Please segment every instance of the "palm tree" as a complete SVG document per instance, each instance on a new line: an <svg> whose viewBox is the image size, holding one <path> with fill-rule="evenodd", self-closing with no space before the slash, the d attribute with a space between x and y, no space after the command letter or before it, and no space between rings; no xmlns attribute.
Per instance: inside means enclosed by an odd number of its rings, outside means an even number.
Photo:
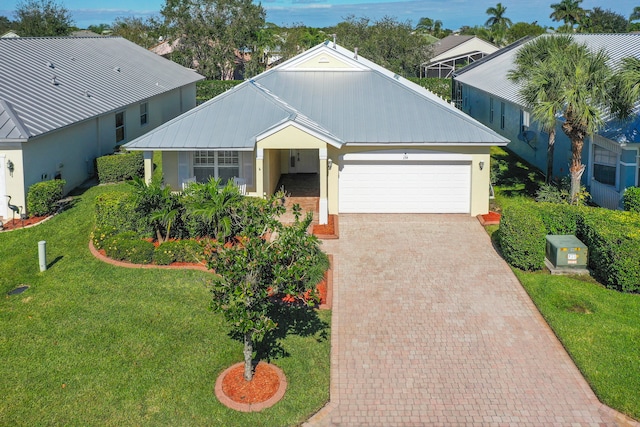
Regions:
<svg viewBox="0 0 640 427"><path fill-rule="evenodd" d="M515 68L508 72L508 78L518 83L523 83L520 93L522 100L531 113L533 120L539 123L542 130L548 133L546 183L549 183L553 174L553 160L555 144L557 119L563 107L560 95L561 84L563 76L559 74L557 69L552 69L544 66L551 55L558 55L573 42L572 37L563 35L554 37L539 37L530 43L525 44L517 53L514 62Z"/></svg>
<svg viewBox="0 0 640 427"><path fill-rule="evenodd" d="M486 10L486 14L490 16L488 20L485 22L485 26L489 27L494 34L494 40L497 44L501 45L505 34L507 29L512 25L512 21L504 15L507 8L500 3L496 3L498 4L494 7L490 7Z"/></svg>
<svg viewBox="0 0 640 427"><path fill-rule="evenodd" d="M603 124L608 114L613 114L620 119L629 115L631 108L628 103L632 96L625 94L625 87L607 64L608 56L604 50L593 52L588 49L586 45L562 40L557 47L549 50L547 55L542 55L537 63L538 71L523 74L521 96L526 100L534 100L534 110L538 108L545 110L545 104L549 108L545 115L542 111L536 112L546 119L544 125L549 126L550 111L562 106L558 110L564 117L561 127L570 140L572 155L569 168L571 180L571 201L576 204L580 187L581 178L585 168L581 158L585 138L595 133ZM542 36L532 43L547 43L537 41L546 37ZM540 95L537 101L534 96L536 92ZM554 99L548 99L544 97L549 95ZM550 77L544 80L544 74Z"/></svg>
<svg viewBox="0 0 640 427"><path fill-rule="evenodd" d="M640 101L640 58L634 57L623 58L620 70L618 74L620 79L619 83L623 88L619 91L623 94L628 96L625 103L623 103L622 108L633 106L636 102ZM624 113L631 115L630 111Z"/></svg>
<svg viewBox="0 0 640 427"><path fill-rule="evenodd" d="M640 20L640 6L635 6L629 18L629 21L633 21Z"/></svg>
<svg viewBox="0 0 640 427"><path fill-rule="evenodd" d="M582 9L580 6L583 0L561 0L561 3L550 4L553 11L550 16L555 22L563 21L565 25L573 29L574 25L583 21L587 14L586 10Z"/></svg>

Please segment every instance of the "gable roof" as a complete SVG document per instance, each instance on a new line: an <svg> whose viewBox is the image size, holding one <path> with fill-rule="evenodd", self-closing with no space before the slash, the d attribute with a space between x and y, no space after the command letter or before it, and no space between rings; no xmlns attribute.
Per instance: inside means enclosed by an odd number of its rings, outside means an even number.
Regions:
<svg viewBox="0 0 640 427"><path fill-rule="evenodd" d="M476 121L427 90L339 46L323 43L237 86L127 144L128 150L162 150L225 149L252 150L259 139L288 124L292 124L336 146L360 144L364 145L423 144L453 145L484 144L489 145L506 144L507 140Z"/></svg>
<svg viewBox="0 0 640 427"><path fill-rule="evenodd" d="M97 116L116 110L202 79L197 73L156 55L120 37L56 37L52 38L0 38L0 141L25 140ZM1 121L10 116L12 125L7 120Z"/></svg>
<svg viewBox="0 0 640 427"><path fill-rule="evenodd" d="M513 64L516 54L522 46L534 39L528 39L516 43L458 71L453 77L456 81L476 88L517 105L523 105L519 92L521 85L512 81L507 78L508 71L513 68ZM620 63L621 59L630 56L640 57L640 33L630 33L628 34L578 34L572 35L575 42L585 44L590 49L594 51L605 49L610 58L609 62L611 66L615 67ZM624 124L616 123L606 127L600 134L614 140L640 142L638 128L638 120L633 120ZM540 37L548 37L554 35L541 35Z"/></svg>
<svg viewBox="0 0 640 427"><path fill-rule="evenodd" d="M495 52L499 48L494 45L476 36L470 35L450 35L433 44L432 58L427 62L433 62L453 56L459 56L463 50L460 49L466 49L469 53L480 52L488 54ZM451 52L449 51L454 51L458 53Z"/></svg>

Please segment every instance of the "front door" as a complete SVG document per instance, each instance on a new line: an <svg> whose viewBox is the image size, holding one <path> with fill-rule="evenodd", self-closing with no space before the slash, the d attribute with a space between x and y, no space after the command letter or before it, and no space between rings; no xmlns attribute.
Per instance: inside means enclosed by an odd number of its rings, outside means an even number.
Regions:
<svg viewBox="0 0 640 427"><path fill-rule="evenodd" d="M319 153L317 149L291 149L289 155L289 173L319 173Z"/></svg>

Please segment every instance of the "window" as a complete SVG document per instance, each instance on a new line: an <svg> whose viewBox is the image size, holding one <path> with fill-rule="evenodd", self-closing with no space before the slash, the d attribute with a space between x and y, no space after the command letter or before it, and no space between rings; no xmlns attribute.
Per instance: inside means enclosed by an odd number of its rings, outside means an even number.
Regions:
<svg viewBox="0 0 640 427"><path fill-rule="evenodd" d="M124 112L119 112L115 114L115 123L116 139L116 143L118 143L124 140L125 138L125 125Z"/></svg>
<svg viewBox="0 0 640 427"><path fill-rule="evenodd" d="M210 177L221 179L223 184L234 177L239 177L240 172L239 155L238 151L196 151L194 155L194 172L197 182L204 182L208 181Z"/></svg>
<svg viewBox="0 0 640 427"><path fill-rule="evenodd" d="M520 110L521 131L522 132L523 132L527 131L530 125L530 114L529 112L524 110Z"/></svg>
<svg viewBox="0 0 640 427"><path fill-rule="evenodd" d="M500 122L500 128L503 129L505 128L505 103L503 102L501 102L501 108L500 115L501 113Z"/></svg>
<svg viewBox="0 0 640 427"><path fill-rule="evenodd" d="M489 100L489 123L493 123L494 119L494 100L495 99L491 98Z"/></svg>
<svg viewBox="0 0 640 427"><path fill-rule="evenodd" d="M148 124L148 103L144 103L140 104L140 126L144 126Z"/></svg>
<svg viewBox="0 0 640 427"><path fill-rule="evenodd" d="M605 149L597 145L594 145L594 154L593 176L595 180L601 183L612 186L616 186L617 154L611 151Z"/></svg>

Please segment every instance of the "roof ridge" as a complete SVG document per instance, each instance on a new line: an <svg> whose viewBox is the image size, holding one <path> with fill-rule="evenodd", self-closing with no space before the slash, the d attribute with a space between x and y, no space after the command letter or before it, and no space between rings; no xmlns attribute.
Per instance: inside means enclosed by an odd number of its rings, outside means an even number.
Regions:
<svg viewBox="0 0 640 427"><path fill-rule="evenodd" d="M10 102L0 98L0 107L4 110L20 133L26 140L31 136L31 134L26 127L19 117L15 112Z"/></svg>

